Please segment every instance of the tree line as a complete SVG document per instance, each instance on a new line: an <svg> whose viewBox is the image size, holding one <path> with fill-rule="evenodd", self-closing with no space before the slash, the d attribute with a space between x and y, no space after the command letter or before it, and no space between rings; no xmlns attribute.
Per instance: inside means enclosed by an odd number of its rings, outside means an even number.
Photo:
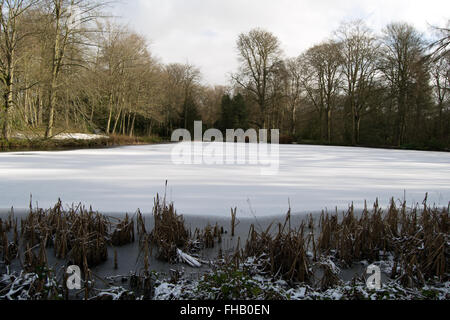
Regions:
<svg viewBox="0 0 450 320"><path fill-rule="evenodd" d="M438 41L428 41L411 25L404 23L392 23L386 26L380 34L376 34L361 19L342 24L327 40L313 46L295 58L283 58L280 41L270 32L260 29L255 29L239 36L237 43L241 65L239 72L232 76L238 89L243 91L248 98L248 109L254 110L250 122L259 127L280 128L282 133L299 141L305 140L356 145L433 147L434 148L450 147L449 52L450 28L434 28Z"/></svg>
<svg viewBox="0 0 450 320"><path fill-rule="evenodd" d="M315 142L338 144L398 146L408 145L446 148L450 145L449 67L449 27L435 28L436 41L429 41L412 26L404 23L390 23L378 34L360 21L345 22L326 40L291 58L286 57L276 36L269 32L258 28L239 35L236 45L240 67L232 75L228 86L204 85L199 67L189 64L163 64L151 54L146 38L108 17L106 0L0 0L0 87L2 95L0 126L2 138L7 140L16 137L18 133L51 137L63 131L99 132L135 136L155 135L170 137L172 130L179 128L192 129L194 120L202 120L205 127L228 128L278 128L286 141Z"/></svg>
<svg viewBox="0 0 450 320"><path fill-rule="evenodd" d="M199 68L189 64L163 64L152 56L146 38L115 21L107 15L108 2L99 0L0 0L0 88L2 92L0 120L2 138L6 140L16 137L18 133L50 138L64 131L101 132L106 134L143 135L157 134L166 137L176 128L185 127L199 118L213 124L217 116L211 106L219 105L226 88L202 85Z"/></svg>

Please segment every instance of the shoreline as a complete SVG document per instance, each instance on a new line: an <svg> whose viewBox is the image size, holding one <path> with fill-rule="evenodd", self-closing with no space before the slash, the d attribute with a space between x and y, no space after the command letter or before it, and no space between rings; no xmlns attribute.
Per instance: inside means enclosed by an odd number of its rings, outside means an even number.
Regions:
<svg viewBox="0 0 450 320"><path fill-rule="evenodd" d="M66 138L64 139L51 139L39 138L33 139L13 138L8 141L0 140L0 153L30 152L63 151L72 151L90 149L105 149L126 146L152 145L161 144L167 144L171 143L157 136L140 136L134 137L115 135L116 136L111 135L103 138L87 139Z"/></svg>
<svg viewBox="0 0 450 320"><path fill-rule="evenodd" d="M57 139L35 138L31 139L19 138L12 138L8 141L0 140L0 153L15 152L38 151L66 151L88 149L94 149L113 148L123 146L148 145L157 144L169 144L174 143L166 138L158 136L135 136L131 137L126 135L112 135L103 137L90 139L67 138L61 139ZM442 148L422 146L404 146L382 145L369 145L361 144L355 145L340 143L325 143L318 141L307 141L280 142L280 145L305 146L316 146L353 148L386 150L409 151L420 151L435 152L450 153L450 148Z"/></svg>

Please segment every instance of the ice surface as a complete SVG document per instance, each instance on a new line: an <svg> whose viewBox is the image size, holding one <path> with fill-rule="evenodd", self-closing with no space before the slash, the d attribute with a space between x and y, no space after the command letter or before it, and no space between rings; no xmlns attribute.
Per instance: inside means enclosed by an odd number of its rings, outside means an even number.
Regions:
<svg viewBox="0 0 450 320"><path fill-rule="evenodd" d="M446 206L450 200L450 153L391 150L360 148L289 145L279 145L279 173L269 176L261 175L261 165L215 164L173 164L170 151L180 144L156 145L54 152L21 152L0 154L0 208L28 208L30 193L41 207L50 207L60 198L67 204L80 202L102 212L133 212L138 208L147 213L151 211L156 193L164 194L164 181L168 180L167 198L174 201L178 212L184 214L210 216L230 216L230 207L238 207L238 217L264 216L286 214L289 201L294 212L307 213L324 209L334 210L335 206L345 210L353 200L356 207L362 207L365 199L371 204L378 196L381 204L387 205L391 196L402 200L405 194L409 204L422 201L427 191L429 204Z"/></svg>

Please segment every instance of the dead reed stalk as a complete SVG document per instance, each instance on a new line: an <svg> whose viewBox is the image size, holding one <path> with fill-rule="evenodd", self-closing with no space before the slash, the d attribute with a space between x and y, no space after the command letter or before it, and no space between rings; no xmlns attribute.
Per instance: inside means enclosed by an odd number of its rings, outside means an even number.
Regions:
<svg viewBox="0 0 450 320"><path fill-rule="evenodd" d="M190 237L190 233L186 227L182 216L177 215L173 204L166 205L165 200L161 201L158 194L154 202L153 214L154 220L154 228L150 235L151 242L158 248L158 258L165 261L174 262L176 261L177 253L177 248L185 249L189 243Z"/></svg>
<svg viewBox="0 0 450 320"><path fill-rule="evenodd" d="M292 281L305 282L309 280L312 274L309 261L307 257L307 248L304 235L305 224L303 222L299 228L295 230L288 228L290 224L290 216L288 213L284 225L279 225L277 234L272 234L272 223L264 232L257 232L252 224L244 252L244 257L256 257L263 265L265 271L274 276L281 276L284 280Z"/></svg>
<svg viewBox="0 0 450 320"><path fill-rule="evenodd" d="M235 210L231 209L231 236L234 237L235 235L236 219L237 212L237 208L233 209Z"/></svg>
<svg viewBox="0 0 450 320"><path fill-rule="evenodd" d="M426 203L426 198L421 209L417 206L409 210L404 202L397 206L393 198L385 214L376 201L371 212L365 208L359 218L355 217L353 206L343 215L342 219L339 223L337 215L331 216L322 214L320 226L320 234L318 238L318 249L321 254L333 254L339 261L348 266L355 262L363 260L376 261L389 253L393 254L395 264L393 268L391 277L399 279L405 285L410 286L424 284L426 280L436 277L443 281L449 279L449 237L448 228L449 224L448 213L448 208L430 208Z"/></svg>
<svg viewBox="0 0 450 320"><path fill-rule="evenodd" d="M128 214L126 214L125 218L123 221L119 221L115 227L115 229L112 234L111 237L111 242L113 246L122 246L131 243L135 242L134 224L134 220L129 218Z"/></svg>

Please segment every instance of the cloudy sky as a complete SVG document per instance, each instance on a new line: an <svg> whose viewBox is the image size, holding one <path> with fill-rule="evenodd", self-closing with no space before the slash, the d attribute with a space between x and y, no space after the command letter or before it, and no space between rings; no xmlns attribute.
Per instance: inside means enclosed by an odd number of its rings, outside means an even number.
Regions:
<svg viewBox="0 0 450 320"><path fill-rule="evenodd" d="M430 25L444 25L450 17L450 1L441 0L286 0L120 0L112 12L123 22L145 36L149 41L151 53L165 63L177 62L193 64L201 68L204 83L217 84L228 84L229 74L237 69L236 40L239 34L250 30L255 27L261 27L273 33L280 39L286 56L297 56L306 48L328 37L339 25L341 21L359 18L365 20L369 26L378 31L391 21L402 21L412 23L422 32L427 32Z"/></svg>

